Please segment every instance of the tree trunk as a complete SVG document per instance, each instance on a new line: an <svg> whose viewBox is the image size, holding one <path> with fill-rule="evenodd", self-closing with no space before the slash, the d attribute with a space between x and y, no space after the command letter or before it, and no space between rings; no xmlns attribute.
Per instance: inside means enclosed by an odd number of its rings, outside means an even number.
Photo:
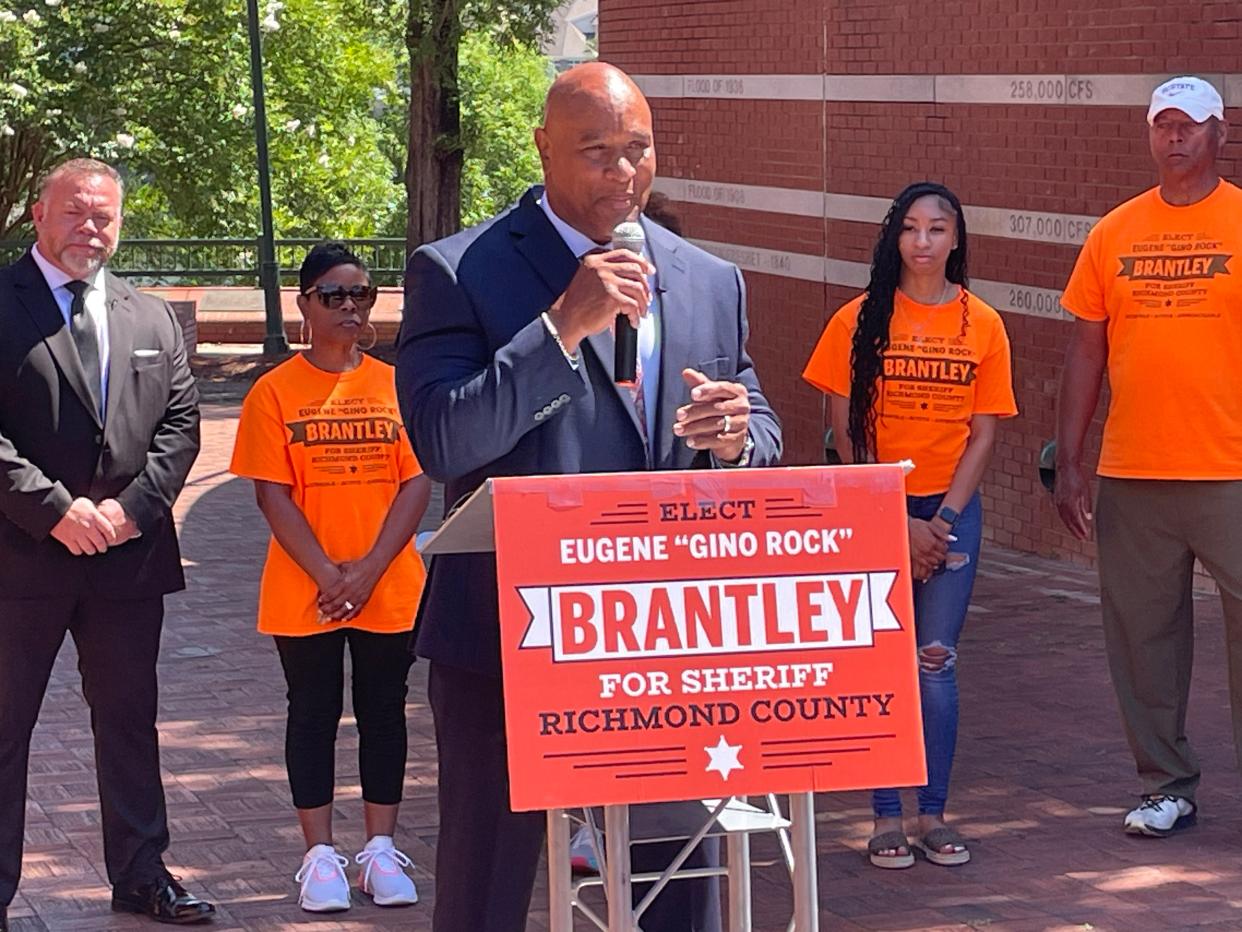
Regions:
<svg viewBox="0 0 1242 932"><path fill-rule="evenodd" d="M463 150L461 138L458 75L458 52L461 32L459 22L460 0L410 0L406 39L409 58L411 87L408 120L408 139L406 169L407 211L406 240L407 250L456 232L460 224L460 203Z"/></svg>
<svg viewBox="0 0 1242 932"><path fill-rule="evenodd" d="M40 134L27 129L18 129L13 136L0 136L0 239L7 239L22 230L31 221L31 210L37 196L37 184L47 167L49 153Z"/></svg>

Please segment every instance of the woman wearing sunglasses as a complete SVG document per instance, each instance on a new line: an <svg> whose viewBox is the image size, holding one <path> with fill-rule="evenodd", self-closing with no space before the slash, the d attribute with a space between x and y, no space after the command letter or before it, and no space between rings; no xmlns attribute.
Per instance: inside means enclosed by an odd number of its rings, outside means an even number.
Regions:
<svg viewBox="0 0 1242 932"><path fill-rule="evenodd" d="M354 860L360 865L359 888L381 906L411 905L418 899L413 881L404 871L412 862L392 843L407 761L405 702L410 661L407 644L425 574L410 542L429 500L430 485L414 457L398 412L393 368L362 351L374 343L374 328L368 321L377 293L362 262L338 242L314 246L301 266L299 306L309 347L258 379L243 404L231 470L254 481L258 504L272 531L259 597L258 630L273 636L288 686L286 762L294 803L308 849L295 879L301 884L300 905L313 913L349 908L348 860L337 853L332 830L335 740L343 705L345 648L350 649L353 708L360 738L359 765L367 843ZM373 336L366 348L358 342L368 331Z"/></svg>

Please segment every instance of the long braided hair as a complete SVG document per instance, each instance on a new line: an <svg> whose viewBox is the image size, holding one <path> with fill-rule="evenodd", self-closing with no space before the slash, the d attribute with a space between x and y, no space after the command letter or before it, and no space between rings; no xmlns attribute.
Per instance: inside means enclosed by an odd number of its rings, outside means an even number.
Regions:
<svg viewBox="0 0 1242 932"><path fill-rule="evenodd" d="M949 254L946 269L946 279L961 286L962 318L962 337L969 323L967 299L967 239L964 213L959 199L943 185L925 181L908 185L894 200L883 222L872 260L870 278L859 313L851 351L851 383L849 399L848 434L855 463L869 462L876 454L876 410L883 367L883 356L889 346L895 294L900 281L902 261L898 245L906 215L915 201L930 195L938 197L944 206L955 214L957 227L957 246Z"/></svg>

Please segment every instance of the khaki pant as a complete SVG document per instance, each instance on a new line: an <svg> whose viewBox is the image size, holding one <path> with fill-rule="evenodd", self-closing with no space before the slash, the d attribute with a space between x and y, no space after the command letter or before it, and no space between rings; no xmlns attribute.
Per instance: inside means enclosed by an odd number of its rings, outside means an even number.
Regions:
<svg viewBox="0 0 1242 932"><path fill-rule="evenodd" d="M1235 745L1242 768L1242 481L1133 480L1101 478L1095 516L1105 640L1112 679L1144 794L1168 794L1193 800L1199 780L1199 765L1184 731L1193 657L1193 567L1196 556L1217 582L1222 595Z"/></svg>

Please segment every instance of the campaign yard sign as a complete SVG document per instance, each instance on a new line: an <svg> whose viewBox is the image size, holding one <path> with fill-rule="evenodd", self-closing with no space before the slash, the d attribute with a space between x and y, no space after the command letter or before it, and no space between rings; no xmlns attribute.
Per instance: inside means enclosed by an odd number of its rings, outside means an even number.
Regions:
<svg viewBox="0 0 1242 932"><path fill-rule="evenodd" d="M918 687L903 475L898 465L850 466L503 478L492 481L512 808L519 810L923 784L926 778Z"/></svg>

